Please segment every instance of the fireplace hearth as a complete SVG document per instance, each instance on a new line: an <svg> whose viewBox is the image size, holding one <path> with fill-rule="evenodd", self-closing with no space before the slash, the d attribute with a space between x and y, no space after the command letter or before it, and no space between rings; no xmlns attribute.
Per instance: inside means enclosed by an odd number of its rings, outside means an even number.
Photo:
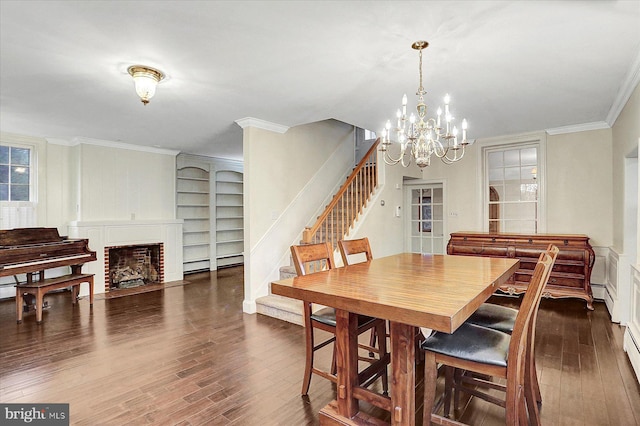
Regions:
<svg viewBox="0 0 640 426"><path fill-rule="evenodd" d="M136 287L156 283L160 283L164 281L163 260L163 243L151 244L127 246L105 247L105 290L108 291Z"/></svg>

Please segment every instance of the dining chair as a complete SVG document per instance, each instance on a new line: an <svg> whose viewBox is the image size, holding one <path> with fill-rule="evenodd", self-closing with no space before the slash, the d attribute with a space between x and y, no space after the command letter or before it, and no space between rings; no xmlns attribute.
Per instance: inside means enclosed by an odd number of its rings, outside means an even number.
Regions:
<svg viewBox="0 0 640 426"><path fill-rule="evenodd" d="M511 308L490 303L485 303L465 322L506 333L511 335L518 313L518 309ZM528 382L528 391L530 400L535 402L528 403L529 418L533 419L532 423L539 424L539 406L542 402L535 360L535 328L537 321L538 307L536 307L529 325L528 340L527 344L528 348L526 359L526 375ZM491 379L478 377L459 370L455 370L452 381L447 381L446 387L453 387L454 410L458 410L459 392L462 390L494 403L494 397L478 391L477 386L495 389L504 390L504 385L487 381ZM555 245L549 244L546 251L552 260L552 268L555 263L559 250ZM448 416L449 406L445 400L445 416ZM474 385L472 389L466 385Z"/></svg>
<svg viewBox="0 0 640 426"><path fill-rule="evenodd" d="M334 342L336 331L336 313L334 308L326 307L313 312L311 303L303 300L303 313L305 330L306 350L306 359L301 394L307 396L311 380L312 372L337 384L335 357L335 345L332 359L331 371L320 370L314 366L314 355L316 351ZM301 276L334 268L333 251L331 244L325 243L298 245L291 246L291 253L297 274ZM385 320L359 315L357 331L358 335L370 330L377 330L379 334L385 332ZM388 393L388 379L385 368L374 372L368 377L363 377L361 385L365 387L381 376L384 394ZM358 345L372 354L377 353L380 359L387 354L386 339L380 339L377 349L364 345ZM314 328L331 333L332 337L316 344L314 337ZM372 362L376 360L371 357L358 357L362 361Z"/></svg>
<svg viewBox="0 0 640 426"><path fill-rule="evenodd" d="M338 246L344 265L350 265L353 263L349 256L357 255L361 254L364 255L365 261L369 261L373 259L372 253L369 242L368 237L363 238L350 240L338 240Z"/></svg>
<svg viewBox="0 0 640 426"><path fill-rule="evenodd" d="M446 368L445 380L450 380L454 368L506 380L504 401L495 398L491 401L506 409L506 425L527 424L528 404L532 404L530 382L527 376L527 355L530 351L529 342L534 339L530 334L535 332L535 328L530 326L539 304L543 289L548 280L554 260L549 253L545 252L540 255L521 305L511 334L465 322L452 334L437 332L425 339L421 346L425 353L425 384L434 383L437 375L435 366L440 363ZM435 387L425 386L424 415L424 425L429 425L433 404ZM445 385L445 401L452 396Z"/></svg>
<svg viewBox="0 0 640 426"><path fill-rule="evenodd" d="M373 258L368 238L364 236L364 238L349 240L338 240L338 247L342 258L343 264L345 266L353 264L354 260L353 256L361 255L359 260L363 258L367 262L372 260ZM377 333L375 327L371 333L369 346L375 347L377 339ZM385 328L385 337L387 334ZM372 352L369 356L373 356Z"/></svg>

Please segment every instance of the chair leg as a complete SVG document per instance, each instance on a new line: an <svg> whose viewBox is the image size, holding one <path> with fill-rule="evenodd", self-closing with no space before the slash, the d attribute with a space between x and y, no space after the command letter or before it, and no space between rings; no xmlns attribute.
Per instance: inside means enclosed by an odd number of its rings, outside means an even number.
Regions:
<svg viewBox="0 0 640 426"><path fill-rule="evenodd" d="M372 331L372 341L374 335L378 335L378 348L380 352L380 358L384 357L387 353L386 338L386 321L381 321ZM388 395L388 376L386 366L382 376L383 395Z"/></svg>
<svg viewBox="0 0 640 426"><path fill-rule="evenodd" d="M456 414L459 410L460 394L460 389L462 376L465 372L464 370L456 368L454 369L453 384L453 389L454 411Z"/></svg>
<svg viewBox="0 0 640 426"><path fill-rule="evenodd" d="M377 326L376 328L372 328L371 331L370 337L369 346L373 348L376 344L378 331ZM373 352L369 352L369 356L372 357L374 357L374 353Z"/></svg>
<svg viewBox="0 0 640 426"><path fill-rule="evenodd" d="M337 374L336 352L336 347L335 342L333 345L332 354L331 373L335 375Z"/></svg>
<svg viewBox="0 0 640 426"><path fill-rule="evenodd" d="M308 390L309 390L312 372L314 357L314 343L313 328L309 322L305 326L306 354L305 369L302 384L302 388L301 393L303 396L308 394Z"/></svg>
<svg viewBox="0 0 640 426"><path fill-rule="evenodd" d="M526 403L524 395L521 395L518 402L518 420L520 425L523 426L528 426L529 424L527 420L527 410ZM532 424L534 424L533 421Z"/></svg>
<svg viewBox="0 0 640 426"><path fill-rule="evenodd" d="M444 408L444 417L450 418L450 408L451 402L452 390L454 386L454 368L450 366L444 365L445 373L445 385L443 398Z"/></svg>
<svg viewBox="0 0 640 426"><path fill-rule="evenodd" d="M424 378L424 391L423 414L423 426L431 426L431 416L434 404L435 392L437 376L437 368L435 356L434 352L425 351Z"/></svg>
<svg viewBox="0 0 640 426"><path fill-rule="evenodd" d="M540 416L538 404L539 400L537 396L540 393L537 378L537 374L535 368L535 364L532 362L527 362L525 368L524 396L526 401L526 409L528 412L529 420L530 424L540 426Z"/></svg>

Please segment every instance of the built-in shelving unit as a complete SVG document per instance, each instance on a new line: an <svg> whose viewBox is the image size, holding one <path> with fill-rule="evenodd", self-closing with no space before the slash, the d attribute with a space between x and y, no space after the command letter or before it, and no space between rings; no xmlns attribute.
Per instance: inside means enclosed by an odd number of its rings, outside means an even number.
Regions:
<svg viewBox="0 0 640 426"><path fill-rule="evenodd" d="M216 262L218 267L230 266L243 263L243 258L244 242L243 237L244 233L243 212L243 174L240 172L223 170L216 172Z"/></svg>
<svg viewBox="0 0 640 426"><path fill-rule="evenodd" d="M215 270L221 267L243 264L244 260L243 179L243 162L224 159L186 154L178 154L177 159L177 219L183 219L183 268L185 274L207 270Z"/></svg>
<svg viewBox="0 0 640 426"><path fill-rule="evenodd" d="M186 167L178 170L177 179L177 217L184 220L183 227L183 268L185 273L211 269L211 262L210 243L211 239L210 190L210 179L208 171L195 167Z"/></svg>

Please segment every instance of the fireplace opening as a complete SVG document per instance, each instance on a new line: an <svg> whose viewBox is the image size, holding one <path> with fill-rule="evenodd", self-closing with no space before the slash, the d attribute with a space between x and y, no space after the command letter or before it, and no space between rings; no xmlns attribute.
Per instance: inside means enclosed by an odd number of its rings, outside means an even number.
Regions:
<svg viewBox="0 0 640 426"><path fill-rule="evenodd" d="M109 247L105 249L105 265L107 268L108 289L113 290L131 288L150 284L163 282L162 243L154 244L129 246Z"/></svg>

